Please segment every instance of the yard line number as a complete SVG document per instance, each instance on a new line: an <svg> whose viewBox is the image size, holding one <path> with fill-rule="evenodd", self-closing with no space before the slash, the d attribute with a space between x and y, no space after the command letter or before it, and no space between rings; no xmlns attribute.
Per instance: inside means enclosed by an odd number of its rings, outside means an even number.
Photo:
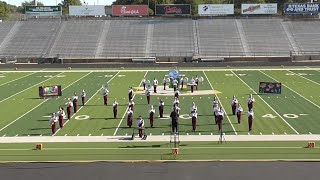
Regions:
<svg viewBox="0 0 320 180"><path fill-rule="evenodd" d="M309 115L307 114L283 114L282 116L289 119L295 119L300 118L298 117L305 115ZM277 117L278 116L275 116L271 114L266 114L261 117L265 118L269 118L273 119Z"/></svg>

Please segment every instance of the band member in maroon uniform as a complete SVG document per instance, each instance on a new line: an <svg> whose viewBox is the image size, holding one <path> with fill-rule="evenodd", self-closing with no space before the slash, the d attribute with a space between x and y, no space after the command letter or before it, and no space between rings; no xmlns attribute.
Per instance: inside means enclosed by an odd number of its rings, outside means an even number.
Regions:
<svg viewBox="0 0 320 180"><path fill-rule="evenodd" d="M243 110L243 109L239 103L236 111L237 117L237 118L239 125L241 122L241 118Z"/></svg>
<svg viewBox="0 0 320 180"><path fill-rule="evenodd" d="M216 97L214 97L213 104L213 111L215 122L216 125L217 123L217 119L218 115L217 114L219 110L218 105L218 101Z"/></svg>
<svg viewBox="0 0 320 180"><path fill-rule="evenodd" d="M145 92L147 100L147 103L150 104L150 98L151 94L148 88Z"/></svg>
<svg viewBox="0 0 320 180"><path fill-rule="evenodd" d="M197 112L196 111L192 111L191 113L192 119L192 129L194 133L196 131L197 121Z"/></svg>
<svg viewBox="0 0 320 180"><path fill-rule="evenodd" d="M173 108L175 106L179 106L179 102L180 103L178 98L175 97L173 103Z"/></svg>
<svg viewBox="0 0 320 180"><path fill-rule="evenodd" d="M69 117L67 117L69 121L71 119L72 109L73 104L70 98L68 98L68 102L66 103L67 107L67 116Z"/></svg>
<svg viewBox="0 0 320 180"><path fill-rule="evenodd" d="M178 89L174 92L174 97L177 98L179 98L180 93Z"/></svg>
<svg viewBox="0 0 320 180"><path fill-rule="evenodd" d="M144 79L142 80L143 90L146 90L146 80Z"/></svg>
<svg viewBox="0 0 320 180"><path fill-rule="evenodd" d="M104 101L104 105L107 105L108 101L108 97L109 91L106 87L104 90L103 88L103 95Z"/></svg>
<svg viewBox="0 0 320 180"><path fill-rule="evenodd" d="M166 87L167 81L165 77L163 79L163 90L166 90Z"/></svg>
<svg viewBox="0 0 320 180"><path fill-rule="evenodd" d="M184 81L185 78L181 78L180 80L181 84L181 90L183 90L184 83L185 79Z"/></svg>
<svg viewBox="0 0 320 180"><path fill-rule="evenodd" d="M118 118L117 117L118 103L116 100L113 102L113 109L114 119Z"/></svg>
<svg viewBox="0 0 320 180"><path fill-rule="evenodd" d="M151 107L149 111L149 116L150 124L151 128L153 128L154 118L155 112L155 110L152 104Z"/></svg>
<svg viewBox="0 0 320 180"><path fill-rule="evenodd" d="M52 134L55 134L56 130L56 124L58 121L57 116L56 118L55 113L52 113L52 114L49 120L49 124L51 125Z"/></svg>
<svg viewBox="0 0 320 180"><path fill-rule="evenodd" d="M159 106L159 112L160 118L163 118L164 106L164 102L161 100L160 99Z"/></svg>
<svg viewBox="0 0 320 180"><path fill-rule="evenodd" d="M132 110L134 113L134 108L135 102L134 104L133 100L130 100L128 106L128 108Z"/></svg>
<svg viewBox="0 0 320 180"><path fill-rule="evenodd" d="M195 92L194 91L194 86L196 86L194 78L192 77L190 81L191 93Z"/></svg>
<svg viewBox="0 0 320 180"><path fill-rule="evenodd" d="M236 112L238 101L234 95L231 101L232 114L235 115L236 113Z"/></svg>
<svg viewBox="0 0 320 180"><path fill-rule="evenodd" d="M140 115L137 121L139 122L137 122L138 128L138 133L140 138L142 138L144 135L144 128L145 130L144 125L144 121Z"/></svg>
<svg viewBox="0 0 320 180"><path fill-rule="evenodd" d="M84 89L81 94L82 104L83 107L85 105L86 93Z"/></svg>
<svg viewBox="0 0 320 180"><path fill-rule="evenodd" d="M175 92L177 90L178 84L178 82L175 78L172 82L174 90Z"/></svg>
<svg viewBox="0 0 320 180"><path fill-rule="evenodd" d="M253 109L252 108L248 113L248 119L249 131L251 131L253 126L254 114Z"/></svg>
<svg viewBox="0 0 320 180"><path fill-rule="evenodd" d="M60 129L61 128L63 128L64 119L65 115L64 108L62 107L60 107L58 112L57 113L58 118L59 122Z"/></svg>
<svg viewBox="0 0 320 180"><path fill-rule="evenodd" d="M157 93L158 80L155 78L154 77L153 83L154 93Z"/></svg>
<svg viewBox="0 0 320 180"><path fill-rule="evenodd" d="M129 108L127 112L127 125L130 129L132 127L133 117L133 111Z"/></svg>
<svg viewBox="0 0 320 180"><path fill-rule="evenodd" d="M73 97L72 98L73 105L74 111L74 113L76 113L78 108L78 97L75 92Z"/></svg>
<svg viewBox="0 0 320 180"><path fill-rule="evenodd" d="M222 128L222 125L224 117L224 113L222 109L222 107L220 107L218 112L217 113L218 117L217 117L219 132Z"/></svg>
<svg viewBox="0 0 320 180"><path fill-rule="evenodd" d="M254 97L252 95L251 93L248 99L248 110L250 111L253 107L253 105L255 101Z"/></svg>
<svg viewBox="0 0 320 180"><path fill-rule="evenodd" d="M196 90L198 90L199 81L199 77L197 76L196 75L195 82L196 86Z"/></svg>
<svg viewBox="0 0 320 180"><path fill-rule="evenodd" d="M131 86L128 93L129 99L129 101L133 99L133 93L134 93L132 88Z"/></svg>

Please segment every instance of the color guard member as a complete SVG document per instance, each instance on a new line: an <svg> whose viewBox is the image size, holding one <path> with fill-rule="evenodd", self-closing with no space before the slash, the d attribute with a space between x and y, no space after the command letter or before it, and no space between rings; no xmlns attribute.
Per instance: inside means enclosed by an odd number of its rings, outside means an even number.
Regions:
<svg viewBox="0 0 320 180"><path fill-rule="evenodd" d="M74 113L76 113L78 108L78 97L75 92L73 97L72 98L73 105L74 111Z"/></svg>
<svg viewBox="0 0 320 180"><path fill-rule="evenodd" d="M248 99L248 110L251 111L253 107L253 105L255 101L254 97L252 95L251 93Z"/></svg>
<svg viewBox="0 0 320 180"><path fill-rule="evenodd" d="M236 113L236 112L238 101L234 95L231 101L232 113L234 116Z"/></svg>
<svg viewBox="0 0 320 180"><path fill-rule="evenodd" d="M128 104L128 108L132 110L134 113L134 108L135 102L134 104L133 100L130 100Z"/></svg>
<svg viewBox="0 0 320 180"><path fill-rule="evenodd" d="M114 119L118 118L117 117L118 103L116 100L113 102L113 111Z"/></svg>
<svg viewBox="0 0 320 180"><path fill-rule="evenodd" d="M164 106L164 102L161 100L160 99L159 106L159 112L160 118L163 118Z"/></svg>
<svg viewBox="0 0 320 180"><path fill-rule="evenodd" d="M129 108L128 107L127 116L127 125L130 129L132 127L133 117L133 111Z"/></svg>
<svg viewBox="0 0 320 180"><path fill-rule="evenodd" d="M173 106L179 106L179 99L175 97L173 102Z"/></svg>
<svg viewBox="0 0 320 180"><path fill-rule="evenodd" d="M133 99L133 94L134 92L131 86L128 93L129 99L129 101Z"/></svg>
<svg viewBox="0 0 320 180"><path fill-rule="evenodd" d="M176 91L178 86L178 82L175 78L172 83L173 83L174 92L175 91Z"/></svg>
<svg viewBox="0 0 320 180"><path fill-rule="evenodd" d="M154 93L157 93L158 80L155 78L154 77L153 83Z"/></svg>
<svg viewBox="0 0 320 180"><path fill-rule="evenodd" d="M155 112L155 110L152 104L151 107L149 111L149 116L150 124L151 128L153 128L154 118Z"/></svg>
<svg viewBox="0 0 320 180"><path fill-rule="evenodd" d="M247 116L248 114L248 119L249 131L253 130L252 129L254 117L254 113L252 108L248 113Z"/></svg>
<svg viewBox="0 0 320 180"><path fill-rule="evenodd" d="M56 118L55 113L52 113L52 114L49 120L49 124L51 125L52 134L55 134L56 130L56 124L58 121L57 116Z"/></svg>
<svg viewBox="0 0 320 180"><path fill-rule="evenodd" d="M60 107L58 113L57 111L58 121L59 119L59 124L60 128L63 128L65 114L64 109L63 107Z"/></svg>
<svg viewBox="0 0 320 180"><path fill-rule="evenodd" d="M145 130L144 125L144 121L140 115L138 119L137 118L138 123L137 121L138 129L139 136L141 139L144 135L144 128Z"/></svg>
<svg viewBox="0 0 320 180"><path fill-rule="evenodd" d="M104 101L104 105L107 105L108 99L109 90L106 88L104 89L103 90L103 95Z"/></svg>
<svg viewBox="0 0 320 180"><path fill-rule="evenodd" d="M73 104L70 98L68 98L68 102L66 103L67 107L67 117L69 121L71 119L72 109Z"/></svg>
<svg viewBox="0 0 320 180"><path fill-rule="evenodd" d="M197 121L197 112L196 111L192 111L191 113L192 119L192 129L194 133L196 131Z"/></svg>
<svg viewBox="0 0 320 180"><path fill-rule="evenodd" d="M81 96L82 102L82 106L86 105L85 104L86 94L85 90L82 90Z"/></svg>
<svg viewBox="0 0 320 180"><path fill-rule="evenodd" d="M181 109L180 109L178 105L175 104L173 107L174 110L179 114Z"/></svg>
<svg viewBox="0 0 320 180"><path fill-rule="evenodd" d="M177 98L179 98L180 93L178 89L174 92L174 97Z"/></svg>
<svg viewBox="0 0 320 180"><path fill-rule="evenodd" d="M150 104L150 98L151 94L148 88L147 90L146 88L145 95L146 93L147 103Z"/></svg>
<svg viewBox="0 0 320 180"><path fill-rule="evenodd" d="M178 123L179 115L174 108L173 110L170 115L170 116L172 120L172 125L171 123L172 129L172 133L177 133L178 131Z"/></svg>
<svg viewBox="0 0 320 180"><path fill-rule="evenodd" d="M241 118L243 110L243 109L239 103L236 111L237 117L237 118L239 125L241 122Z"/></svg>
<svg viewBox="0 0 320 180"><path fill-rule="evenodd" d="M163 90L166 90L166 87L167 81L165 77L163 79Z"/></svg>

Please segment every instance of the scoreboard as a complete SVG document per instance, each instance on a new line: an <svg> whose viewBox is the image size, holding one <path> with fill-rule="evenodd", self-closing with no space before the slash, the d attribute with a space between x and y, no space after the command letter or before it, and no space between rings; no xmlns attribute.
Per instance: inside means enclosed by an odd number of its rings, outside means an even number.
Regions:
<svg viewBox="0 0 320 180"><path fill-rule="evenodd" d="M259 87L259 93L266 93L277 94L281 94L281 83L277 82L260 82Z"/></svg>

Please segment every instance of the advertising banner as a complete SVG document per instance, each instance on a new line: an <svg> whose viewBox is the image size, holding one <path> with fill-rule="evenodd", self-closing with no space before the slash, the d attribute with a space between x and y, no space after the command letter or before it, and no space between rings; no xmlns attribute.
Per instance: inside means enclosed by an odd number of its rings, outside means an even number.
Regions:
<svg viewBox="0 0 320 180"><path fill-rule="evenodd" d="M101 5L86 5L84 6L69 6L69 15L72 16L102 16L106 15L105 10L105 6Z"/></svg>
<svg viewBox="0 0 320 180"><path fill-rule="evenodd" d="M189 4L157 4L156 7L156 15L191 15L191 5Z"/></svg>
<svg viewBox="0 0 320 180"><path fill-rule="evenodd" d="M201 16L220 15L227 15L234 14L234 4L199 4L198 7L198 14Z"/></svg>
<svg viewBox="0 0 320 180"><path fill-rule="evenodd" d="M284 13L287 14L318 14L320 11L319 6L320 8L320 3L286 3L284 6Z"/></svg>
<svg viewBox="0 0 320 180"><path fill-rule="evenodd" d="M28 16L60 16L62 15L62 11L61 6L26 6L25 9L25 14Z"/></svg>
<svg viewBox="0 0 320 180"><path fill-rule="evenodd" d="M272 3L268 4L241 4L241 14L277 14L277 4L275 3Z"/></svg>
<svg viewBox="0 0 320 180"><path fill-rule="evenodd" d="M113 5L112 8L112 16L148 16L148 6L146 5Z"/></svg>
<svg viewBox="0 0 320 180"><path fill-rule="evenodd" d="M277 94L281 94L281 83L277 82L260 82L259 85L259 93L266 93Z"/></svg>

